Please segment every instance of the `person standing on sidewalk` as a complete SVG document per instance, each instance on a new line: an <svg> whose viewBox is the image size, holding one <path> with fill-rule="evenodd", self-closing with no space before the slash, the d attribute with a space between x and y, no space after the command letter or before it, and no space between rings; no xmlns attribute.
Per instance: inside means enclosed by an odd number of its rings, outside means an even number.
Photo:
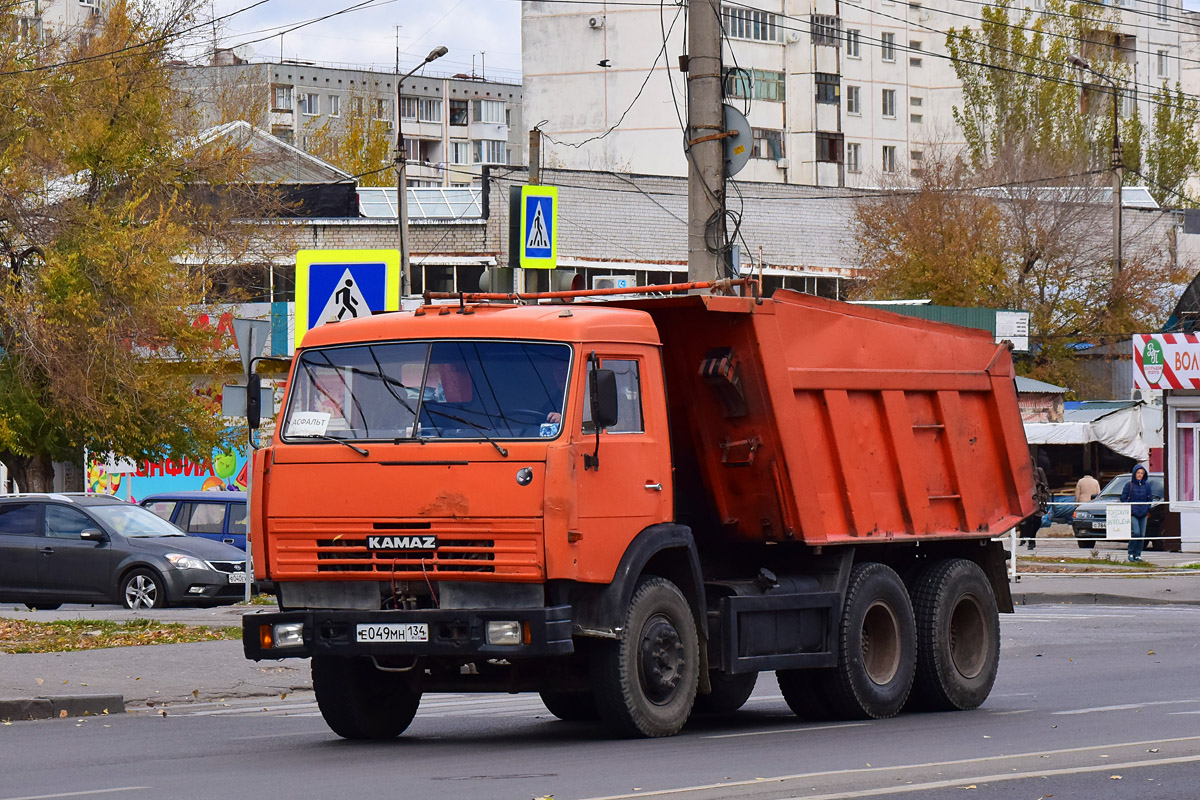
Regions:
<svg viewBox="0 0 1200 800"><path fill-rule="evenodd" d="M1089 474L1086 474L1078 480L1074 492L1075 503L1078 504L1088 502L1095 498L1100 492L1101 488L1097 480Z"/></svg>
<svg viewBox="0 0 1200 800"><path fill-rule="evenodd" d="M1127 550L1129 562L1140 562L1146 531L1147 518L1153 498L1152 489L1146 468L1139 464L1133 469L1131 479L1122 490L1121 502L1131 504L1131 523L1130 538Z"/></svg>

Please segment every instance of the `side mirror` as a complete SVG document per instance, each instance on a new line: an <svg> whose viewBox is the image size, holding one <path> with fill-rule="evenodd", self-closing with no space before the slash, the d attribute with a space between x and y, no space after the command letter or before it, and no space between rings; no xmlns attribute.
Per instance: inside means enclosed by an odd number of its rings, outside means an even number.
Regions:
<svg viewBox="0 0 1200 800"><path fill-rule="evenodd" d="M615 373L608 369L594 369L589 372L592 420L598 430L615 425L618 421L618 399Z"/></svg>
<svg viewBox="0 0 1200 800"><path fill-rule="evenodd" d="M247 424L250 430L257 430L261 422L261 377L256 374L250 374L247 379L246 394L246 412Z"/></svg>
<svg viewBox="0 0 1200 800"><path fill-rule="evenodd" d="M81 530L80 535L81 540L101 543L107 540L106 535L100 529L92 528Z"/></svg>

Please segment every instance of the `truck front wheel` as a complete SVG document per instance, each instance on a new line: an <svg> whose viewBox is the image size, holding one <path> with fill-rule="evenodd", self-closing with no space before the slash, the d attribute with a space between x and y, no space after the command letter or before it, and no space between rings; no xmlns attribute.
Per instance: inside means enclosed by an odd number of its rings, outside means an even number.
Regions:
<svg viewBox="0 0 1200 800"><path fill-rule="evenodd" d="M914 679L916 656L915 622L910 598L901 578L889 567L881 563L869 562L855 566L850 577L838 633L838 665L828 677L831 705L838 716L849 719L886 718L898 713L906 701Z"/></svg>
<svg viewBox="0 0 1200 800"><path fill-rule="evenodd" d="M987 577L976 563L965 559L946 559L932 564L920 574L913 588L912 597L917 624L918 658L914 691L921 707L933 710L967 710L980 706L989 694L997 674L1000 648L1000 629L996 599Z"/></svg>
<svg viewBox="0 0 1200 800"><path fill-rule="evenodd" d="M663 578L654 577L643 581L636 589L630 602L625 622L616 641L606 642L595 651L592 667L593 689L600 718L619 735L627 737L660 737L676 734L687 721L695 700L699 675L699 641L694 618L685 597L673 583Z"/></svg>
<svg viewBox="0 0 1200 800"><path fill-rule="evenodd" d="M328 726L339 736L349 739L384 739L396 737L407 728L414 717L420 702L420 693L413 691L402 676L380 671L367 659L313 655L311 667L314 691L319 709Z"/></svg>

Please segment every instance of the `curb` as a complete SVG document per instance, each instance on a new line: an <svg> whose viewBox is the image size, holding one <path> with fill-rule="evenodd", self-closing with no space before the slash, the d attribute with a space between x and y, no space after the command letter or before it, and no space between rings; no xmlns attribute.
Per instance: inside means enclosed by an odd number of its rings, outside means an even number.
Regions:
<svg viewBox="0 0 1200 800"><path fill-rule="evenodd" d="M1200 599L1164 598L1143 597L1100 593L1068 593L1056 594L1031 592L1029 593L1013 593L1014 603L1018 605L1087 605L1132 606L1200 605Z"/></svg>
<svg viewBox="0 0 1200 800"><path fill-rule="evenodd" d="M95 694L97 695L66 695L16 699L0 699L0 721L32 720L64 717L97 716L125 713L124 699L122 695Z"/></svg>

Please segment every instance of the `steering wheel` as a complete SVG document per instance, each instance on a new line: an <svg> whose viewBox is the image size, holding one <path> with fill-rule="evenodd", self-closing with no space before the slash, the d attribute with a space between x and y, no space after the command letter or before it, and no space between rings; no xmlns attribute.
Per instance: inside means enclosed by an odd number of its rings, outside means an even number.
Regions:
<svg viewBox="0 0 1200 800"><path fill-rule="evenodd" d="M547 414L551 412L526 408L517 408L513 409L504 409L502 416L507 419L523 424L538 425L547 421Z"/></svg>

